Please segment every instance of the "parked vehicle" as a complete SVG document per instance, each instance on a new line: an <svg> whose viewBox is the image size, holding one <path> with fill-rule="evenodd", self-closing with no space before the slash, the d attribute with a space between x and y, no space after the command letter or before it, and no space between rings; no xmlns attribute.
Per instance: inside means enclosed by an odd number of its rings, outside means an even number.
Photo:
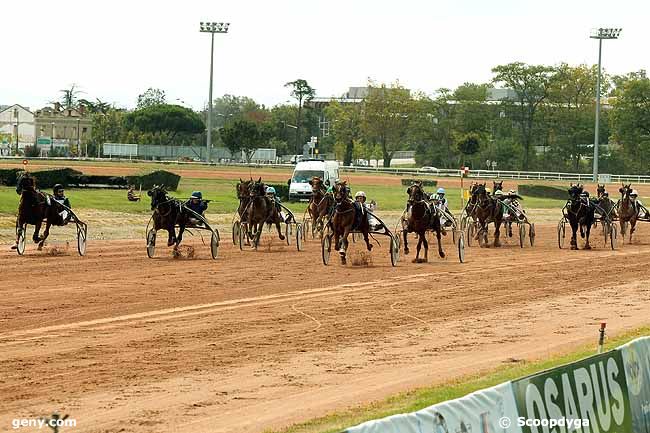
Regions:
<svg viewBox="0 0 650 433"><path fill-rule="evenodd" d="M312 191L309 181L315 176L320 177L323 181L325 185L333 185L339 178L339 164L335 161L311 160L304 160L297 163L292 176L289 182L289 198L292 200L307 200L311 197Z"/></svg>

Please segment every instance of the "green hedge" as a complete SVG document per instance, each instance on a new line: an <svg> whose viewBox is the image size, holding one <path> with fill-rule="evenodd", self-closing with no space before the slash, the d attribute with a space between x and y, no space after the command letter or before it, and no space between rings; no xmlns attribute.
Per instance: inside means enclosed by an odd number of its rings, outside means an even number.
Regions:
<svg viewBox="0 0 650 433"><path fill-rule="evenodd" d="M520 195L533 197L564 200L568 198L568 187L545 185L525 184L523 185L518 185L518 192Z"/></svg>
<svg viewBox="0 0 650 433"><path fill-rule="evenodd" d="M86 175L76 170L68 168L30 172L36 179L37 188L43 189L52 188L55 184L60 183L66 187L71 186L82 186L107 185L119 188L123 188L131 184L144 189L149 189L156 185L165 185L168 190L173 191L177 190L181 177L173 173L167 171L161 170L146 174L126 177L118 176ZM0 184L10 186L15 186L17 182L17 178L22 169L6 169L0 171Z"/></svg>
<svg viewBox="0 0 650 433"><path fill-rule="evenodd" d="M66 187L71 184L74 184L74 178L83 174L76 170L69 168L64 168L62 169L56 169L40 171L31 173L36 179L36 183L37 187L42 189L51 188L56 184L61 184Z"/></svg>
<svg viewBox="0 0 650 433"><path fill-rule="evenodd" d="M148 174L137 176L127 176L128 183L138 187L141 185L142 189L149 189L156 185L164 185L168 191L173 191L177 190L181 178L182 177L174 173L163 170L159 170Z"/></svg>
<svg viewBox="0 0 650 433"><path fill-rule="evenodd" d="M0 184L8 186L15 186L17 182L18 173L20 173L23 169L13 168L11 169L0 169Z"/></svg>
<svg viewBox="0 0 650 433"><path fill-rule="evenodd" d="M401 184L405 186L411 186L413 183L421 181L423 186L428 187L436 187L437 185L437 180L423 179L418 179L402 178L401 180Z"/></svg>

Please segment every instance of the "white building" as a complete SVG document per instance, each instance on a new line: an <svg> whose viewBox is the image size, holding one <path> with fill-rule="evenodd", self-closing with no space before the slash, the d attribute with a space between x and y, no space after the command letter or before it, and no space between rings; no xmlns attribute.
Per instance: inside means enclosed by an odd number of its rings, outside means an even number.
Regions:
<svg viewBox="0 0 650 433"><path fill-rule="evenodd" d="M35 130L34 115L29 109L18 104L15 104L0 110L0 151L2 154L15 153L17 139L18 143L18 148L23 149L27 146L32 146L35 142Z"/></svg>

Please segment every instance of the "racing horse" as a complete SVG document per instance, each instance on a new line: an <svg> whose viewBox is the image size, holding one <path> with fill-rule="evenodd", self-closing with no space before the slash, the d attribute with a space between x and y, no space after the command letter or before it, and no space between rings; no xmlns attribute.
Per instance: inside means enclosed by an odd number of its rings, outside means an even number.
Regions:
<svg viewBox="0 0 650 433"><path fill-rule="evenodd" d="M631 184L622 184L622 186L619 190L621 197L617 205L617 209L620 222L621 234L625 239L627 228L628 221L630 225L629 245L632 243L632 236L635 230L635 226L639 215L639 208L630 196L632 192Z"/></svg>
<svg viewBox="0 0 650 433"><path fill-rule="evenodd" d="M486 189L486 184L477 184L473 190L472 197L475 203L475 215L479 228L474 238L480 241L483 239L483 246L488 246L488 227L489 223L494 223L495 227L494 240L494 247L500 247L500 228L503 218L503 207L499 201L493 197L489 196Z"/></svg>
<svg viewBox="0 0 650 433"><path fill-rule="evenodd" d="M250 200L244 213L244 219L247 223L248 237L253 240L253 249L258 246L262 231L265 223L269 226L275 224L280 240L285 240L285 236L282 234L280 226L282 219L275 205L270 198L266 196L266 187L260 178L256 181L250 183L248 188Z"/></svg>
<svg viewBox="0 0 650 433"><path fill-rule="evenodd" d="M596 213L600 214L601 219L611 222L617 218L616 205L609 197L609 195L606 190L605 185L597 184L597 204Z"/></svg>
<svg viewBox="0 0 650 433"><path fill-rule="evenodd" d="M579 227L581 237L586 239L584 249L588 250L592 249L589 243L590 230L595 220L595 213L596 205L589 200L588 196L584 194L583 186L580 184L572 184L568 190L569 198L562 211L564 215L568 220L572 228L571 247L572 250L578 250L577 241L577 231Z"/></svg>
<svg viewBox="0 0 650 433"><path fill-rule="evenodd" d="M369 224L367 216L363 211L360 204L351 200L349 196L349 189L346 181L335 183L334 190L334 196L335 204L333 214L330 222L333 232L335 249L339 250L342 264L346 264L346 253L348 246L348 237L351 231L356 230L362 233L368 251L372 251L372 246L369 241Z"/></svg>
<svg viewBox="0 0 650 433"><path fill-rule="evenodd" d="M329 215L333 207L334 202L334 198L332 194L327 192L325 185L320 177L314 176L309 182L312 188L312 193L308 207L308 212L313 222L313 229L318 232L322 233L324 222Z"/></svg>
<svg viewBox="0 0 650 433"><path fill-rule="evenodd" d="M241 219L250 201L249 189L253 181L252 177L250 180L245 181L240 178L240 183L236 185L236 189L237 197L239 201L239 205L237 211L240 218Z"/></svg>
<svg viewBox="0 0 650 433"><path fill-rule="evenodd" d="M173 246L176 251L182 240L183 234L190 218L189 212L185 211L183 204L180 200L170 197L164 185L155 185L152 189L147 192L147 195L151 197L151 210L154 212L152 216L154 224L153 228L154 233L164 228L168 233L168 239L167 246ZM176 235L175 225L178 225L179 229Z"/></svg>
<svg viewBox="0 0 650 433"><path fill-rule="evenodd" d="M445 254L442 248L441 241L441 236L444 232L442 228L440 217L439 210L428 201L428 196L423 189L421 180L413 183L406 191L409 197L408 202L407 221L405 229L403 232L404 244L404 253L408 255L409 251L407 238L409 233L415 232L418 236L418 242L416 250L416 256L413 260L413 263L420 263L428 261L428 242L426 238L426 232L429 230L435 230L438 246L439 257L444 258ZM424 259L419 258L421 247L424 244Z"/></svg>
<svg viewBox="0 0 650 433"><path fill-rule="evenodd" d="M34 225L35 229L32 238L34 242L38 244L38 250L42 249L48 236L51 225L65 225L65 222L59 212L60 205L46 194L36 189L36 179L28 173L24 173L18 180L16 188L16 193L20 195L20 201L18 209L18 215L16 223L16 228L21 228L26 225ZM40 230L45 220L46 226L42 236L40 236Z"/></svg>

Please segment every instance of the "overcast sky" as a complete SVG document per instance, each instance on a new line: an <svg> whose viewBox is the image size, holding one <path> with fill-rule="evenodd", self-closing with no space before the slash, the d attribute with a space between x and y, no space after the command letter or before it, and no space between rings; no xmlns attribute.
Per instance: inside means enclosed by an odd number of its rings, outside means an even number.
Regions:
<svg viewBox="0 0 650 433"><path fill-rule="evenodd" d="M515 61L538 64L597 63L597 41L589 38L590 29L597 27L623 27L620 40L604 41L603 66L609 72L618 74L650 68L648 45L650 41L650 2L639 0L602 1L598 0L444 0L257 0L205 1L193 0L29 1L5 0L0 3L1 27L0 104L20 103L35 109L60 96L59 90L75 83L85 92L82 97L107 101L123 107L134 107L138 95L151 86L165 90L171 103L178 99L199 110L208 100L210 35L199 32L199 21L226 21L232 23L228 34L215 34L214 98L226 93L248 96L269 106L288 101L289 93L282 84L304 77L317 91L318 96L342 95L349 86L364 86L369 78L383 82L400 81L405 87L430 93L441 87L453 88L464 82L487 82L492 78L491 67Z"/></svg>

